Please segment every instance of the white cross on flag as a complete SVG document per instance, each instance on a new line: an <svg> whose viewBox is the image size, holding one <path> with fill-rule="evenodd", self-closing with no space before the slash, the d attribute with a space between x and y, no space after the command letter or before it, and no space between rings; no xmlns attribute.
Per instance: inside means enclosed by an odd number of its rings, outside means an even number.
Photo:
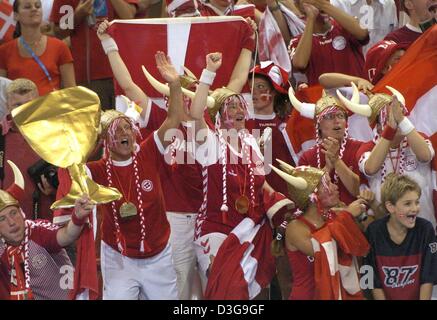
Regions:
<svg viewBox="0 0 437 320"><path fill-rule="evenodd" d="M16 23L13 17L13 7L5 0L1 0L0 3L0 41L5 42L12 39L13 37L13 33L15 29L15 25Z"/></svg>
<svg viewBox="0 0 437 320"><path fill-rule="evenodd" d="M169 55L177 71L182 75L184 66L189 69L199 78L206 65L205 55L212 52L223 52L223 61L212 86L213 89L224 86L228 83L234 67L242 49L252 34L250 27L243 18L236 16L228 17L172 18L158 19L115 20L109 30L116 42L121 56L131 74L133 81L149 96L153 98L162 98L160 94L153 89L147 81L141 69L142 64L158 80L163 81L157 69L154 56L157 51L161 51ZM245 87L242 92L249 92L249 88ZM120 89L116 87L117 94L122 93Z"/></svg>

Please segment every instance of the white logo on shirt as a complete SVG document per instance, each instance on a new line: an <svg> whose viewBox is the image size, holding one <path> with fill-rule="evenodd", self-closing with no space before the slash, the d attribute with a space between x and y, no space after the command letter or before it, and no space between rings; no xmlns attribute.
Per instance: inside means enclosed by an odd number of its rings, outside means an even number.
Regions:
<svg viewBox="0 0 437 320"><path fill-rule="evenodd" d="M36 254L32 259L32 266L36 269L41 269L45 267L47 263L47 257L43 254Z"/></svg>
<svg viewBox="0 0 437 320"><path fill-rule="evenodd" d="M429 245L431 253L432 254L433 254L437 252L437 242L432 242L434 243L430 243Z"/></svg>
<svg viewBox="0 0 437 320"><path fill-rule="evenodd" d="M346 46L346 39L342 36L338 36L336 37L335 37L332 44L333 48L339 51L344 50Z"/></svg>
<svg viewBox="0 0 437 320"><path fill-rule="evenodd" d="M233 176L237 176L237 175L233 170L229 170L231 171L228 171L228 174Z"/></svg>
<svg viewBox="0 0 437 320"><path fill-rule="evenodd" d="M394 267L388 266L382 266L382 270L384 271L385 277L384 282L385 286L392 288L402 288L415 282L414 275L418 269L418 265L413 265L411 266Z"/></svg>
<svg viewBox="0 0 437 320"><path fill-rule="evenodd" d="M142 189L146 192L149 192L153 190L153 185L152 181L148 180L143 180L141 184Z"/></svg>
<svg viewBox="0 0 437 320"><path fill-rule="evenodd" d="M406 157L405 164L405 170L408 171L413 171L417 169L418 165L416 160L416 156L414 155L410 155Z"/></svg>

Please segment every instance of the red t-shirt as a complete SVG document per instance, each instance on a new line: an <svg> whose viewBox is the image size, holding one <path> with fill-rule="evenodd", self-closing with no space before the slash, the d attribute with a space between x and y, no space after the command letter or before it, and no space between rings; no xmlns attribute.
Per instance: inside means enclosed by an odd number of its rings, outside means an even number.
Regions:
<svg viewBox="0 0 437 320"><path fill-rule="evenodd" d="M349 138L346 144L342 159L345 164L355 173L362 179L358 166L358 164L355 158L357 153L363 142ZM316 145L303 153L299 160L299 165L307 165L318 168L317 161L317 150L318 146ZM338 181L337 185L339 189L340 200L347 205L354 201L356 198L350 194L338 176ZM325 159L324 154L320 151L320 168L323 168L325 165ZM331 181L334 182L334 169L331 173Z"/></svg>
<svg viewBox="0 0 437 320"><path fill-rule="evenodd" d="M319 83L318 79L321 74L331 72L343 73L364 78L364 57L362 51L362 46L368 44L369 38L363 41L359 41L335 21L331 18L332 28L324 34L313 34L312 41L312 48L310 58L307 67L304 71L308 79L309 85L314 85ZM294 51L297 47L302 35L299 35L290 41L291 58L293 57Z"/></svg>
<svg viewBox="0 0 437 320"><path fill-rule="evenodd" d="M246 127L253 134L252 129L261 129L260 135L262 135L266 127L270 127L272 130L271 145L271 156L268 152L268 148L264 148L264 162L268 161L275 166L279 165L275 159L279 159L293 166L295 165L284 137L285 131L286 120L282 121L277 115L273 114L274 115L265 117L266 116L253 115L253 118L246 122ZM271 171L266 177L266 180L271 187L276 191L286 195L288 194L288 190L287 183L277 174Z"/></svg>
<svg viewBox="0 0 437 320"><path fill-rule="evenodd" d="M0 46L0 69L6 70L7 74L6 77L12 80L19 78L25 78L33 81L37 85L40 96L45 95L50 92L61 88L61 77L59 67L65 64L73 62L73 58L69 49L65 43L58 39L51 37L47 37L47 44L45 52L39 58L45 66L53 81L50 82L43 70L35 60L31 57L23 57L19 54L18 43L18 39L8 42Z"/></svg>
<svg viewBox="0 0 437 320"><path fill-rule="evenodd" d="M164 195L167 211L189 213L197 213L202 202L203 197L202 192L201 166L194 159L191 152L187 152L187 127L180 125L178 129L182 136L175 137L174 146L165 150L161 150L164 155L164 159L163 164L160 168L160 172L162 185L165 191ZM152 132L158 129L167 117L167 111L152 103L147 119L146 127L141 128L141 133L144 139ZM171 152L175 153L174 159L178 163L170 165L171 161ZM192 147L192 143L188 145Z"/></svg>
<svg viewBox="0 0 437 320"><path fill-rule="evenodd" d="M33 219L33 202L32 195L36 187L36 185L28 173L27 169L41 159L28 144L21 134L13 129L11 129L5 136L5 161L10 160L18 166L23 174L25 185L24 195L20 202L20 205L25 214L27 219ZM51 204L55 201L55 196L46 196L41 193L40 198L40 213L38 218L49 220L52 221L52 213L50 209ZM4 166L5 174L2 190L8 188L14 181L14 175L9 165Z"/></svg>
<svg viewBox="0 0 437 320"><path fill-rule="evenodd" d="M115 202L115 207L118 217L121 232L126 237L126 256L133 258L145 258L153 256L162 251L167 244L170 233L170 229L165 212L166 212L163 192L159 173L162 162L162 156L157 148L155 141L155 135L152 135L143 142L137 155L137 159L139 176L139 182L141 186L141 196L146 226L146 240L151 249L151 252L145 253L140 252L141 229L139 213L136 216L128 218L121 218L119 214L119 209L122 203L126 201L125 198ZM138 200L134 176L133 163L126 165L112 165L112 177L113 187L117 188L125 197L139 208ZM102 205L102 240L114 249L118 251L116 240L112 206L110 202L109 204ZM87 165L91 172L93 180L99 184L105 186L109 185L105 158L97 161L88 163Z"/></svg>
<svg viewBox="0 0 437 320"><path fill-rule="evenodd" d="M103 51L101 43L96 34L96 26L88 26L86 19L78 26L76 26L70 37L75 66L76 83L83 83L89 80L112 78L113 76L108 59ZM61 13L60 7L67 5L76 8L80 1L78 0L54 0L50 20L56 24L58 24L65 13ZM102 21L105 19L112 20L118 18L110 0L106 1L108 12L107 17L98 17L97 20ZM137 4L139 0L124 0L126 3ZM89 62L87 65L87 55L89 55ZM87 74L89 69L89 78Z"/></svg>
<svg viewBox="0 0 437 320"><path fill-rule="evenodd" d="M387 35L384 39L385 40L391 40L399 44L403 44L408 46L408 47L417 39L422 35L422 33L414 31L405 26L402 27L393 31Z"/></svg>
<svg viewBox="0 0 437 320"><path fill-rule="evenodd" d="M220 160L215 157L219 154L213 151L218 151L220 146L217 136L212 132L209 131L207 141L196 149L197 160L203 161L202 155L207 155L208 160L206 163L208 172L207 193L207 202L206 215L202 221L201 226L200 236L214 232L229 234L242 220L248 216L258 224L266 213L264 209L263 196L263 186L265 179L264 175L254 173L253 192L255 205L250 207L248 212L244 214L239 213L236 209L236 201L240 196L245 195L249 200L251 199L250 186L250 174L249 165L242 163L243 159L228 147L227 148L226 181L226 190L228 211L224 219L221 209L223 201L223 166ZM251 146L252 164L256 165L258 161L256 142L248 140Z"/></svg>

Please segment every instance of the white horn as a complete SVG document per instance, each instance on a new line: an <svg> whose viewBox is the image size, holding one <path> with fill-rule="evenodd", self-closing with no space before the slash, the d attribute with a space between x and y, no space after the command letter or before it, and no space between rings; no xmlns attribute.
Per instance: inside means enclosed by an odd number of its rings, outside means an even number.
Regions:
<svg viewBox="0 0 437 320"><path fill-rule="evenodd" d="M280 170L273 166L274 165L269 164L270 167L283 179L288 183L300 190L302 190L306 189L308 185L305 179L304 179L300 177L295 177L284 172Z"/></svg>
<svg viewBox="0 0 437 320"><path fill-rule="evenodd" d="M338 89L336 91L337 95L343 103L348 109L354 113L365 116L366 117L370 117L372 113L371 107L369 105L365 104L353 103L355 102L350 101L344 97Z"/></svg>
<svg viewBox="0 0 437 320"><path fill-rule="evenodd" d="M294 89L290 86L288 93L290 101L295 109L303 116L312 119L314 119L315 115L315 105L313 104L303 103L298 100L295 96Z"/></svg>
<svg viewBox="0 0 437 320"><path fill-rule="evenodd" d="M11 168L14 174L14 183L23 190L24 190L24 179L22 174L18 167L12 162L13 161L8 160L7 161Z"/></svg>
<svg viewBox="0 0 437 320"><path fill-rule="evenodd" d="M403 106L407 105L406 104L404 96L397 90L390 86L386 86L387 89L394 95L395 95L398 100L402 105Z"/></svg>
<svg viewBox="0 0 437 320"><path fill-rule="evenodd" d="M147 79L154 89L161 93L162 94L168 96L170 95L170 90L168 86L160 82L153 77L147 70L143 65L142 68L143 72Z"/></svg>
<svg viewBox="0 0 437 320"><path fill-rule="evenodd" d="M295 168L289 164L279 159L276 159L276 160L280 165L282 168L287 169L292 171L296 169Z"/></svg>
<svg viewBox="0 0 437 320"><path fill-rule="evenodd" d="M360 93L357 87L354 82L351 82L351 85L353 89L353 93L352 95L351 102L358 104L359 104L360 100Z"/></svg>
<svg viewBox="0 0 437 320"><path fill-rule="evenodd" d="M187 68L188 67L183 66L183 68L186 74L190 77L192 77L192 78L197 80L197 77L193 74L195 73L190 72L192 71Z"/></svg>

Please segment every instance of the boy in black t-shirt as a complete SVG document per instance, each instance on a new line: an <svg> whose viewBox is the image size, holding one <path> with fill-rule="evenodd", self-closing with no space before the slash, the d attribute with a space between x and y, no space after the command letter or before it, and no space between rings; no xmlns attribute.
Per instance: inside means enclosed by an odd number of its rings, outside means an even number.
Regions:
<svg viewBox="0 0 437 320"><path fill-rule="evenodd" d="M373 267L374 279L372 294L375 300L430 300L432 292L433 284L437 279L437 245L435 233L430 222L417 216L420 210L419 199L421 194L421 190L418 184L407 176L401 176L394 174L390 174L382 185L381 194L381 204L388 215L385 217L370 224L366 232L367 238L371 246L371 250L365 260L365 264Z"/></svg>

